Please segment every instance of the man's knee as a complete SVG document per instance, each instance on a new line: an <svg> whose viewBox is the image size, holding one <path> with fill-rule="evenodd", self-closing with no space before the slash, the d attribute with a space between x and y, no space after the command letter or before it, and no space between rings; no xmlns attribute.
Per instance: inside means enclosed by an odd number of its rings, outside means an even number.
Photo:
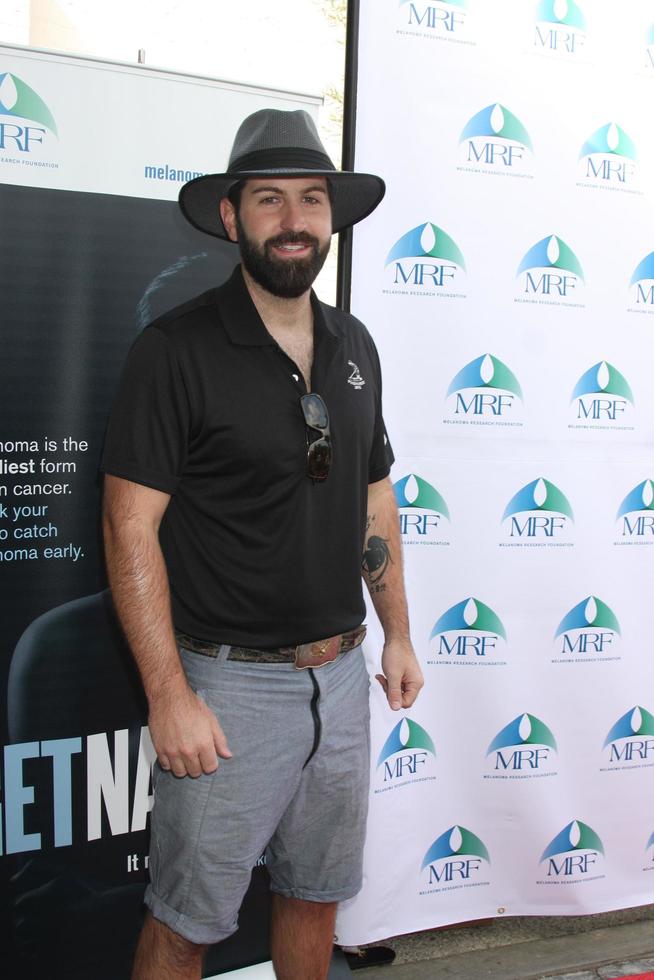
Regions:
<svg viewBox="0 0 654 980"><path fill-rule="evenodd" d="M207 946L195 943L176 933L166 925L148 913L139 942L132 980L145 980L151 976L156 976L155 970L160 969L162 976L166 976L165 970L179 970L180 974L196 966L200 968Z"/></svg>
<svg viewBox="0 0 654 980"><path fill-rule="evenodd" d="M161 937L160 942L165 945L171 952L172 956L179 960L180 966L193 963L202 959L207 945L195 943L176 933L163 923L153 919L156 924L155 928Z"/></svg>
<svg viewBox="0 0 654 980"><path fill-rule="evenodd" d="M277 909L283 915L291 915L305 918L328 919L336 914L338 906L338 902L318 902L309 900L290 897L277 893L273 893L273 907Z"/></svg>

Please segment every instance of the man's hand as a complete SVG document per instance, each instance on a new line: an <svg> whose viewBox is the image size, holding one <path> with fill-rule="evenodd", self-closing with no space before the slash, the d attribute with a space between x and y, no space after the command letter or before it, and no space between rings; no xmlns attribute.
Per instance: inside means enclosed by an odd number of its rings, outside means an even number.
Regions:
<svg viewBox="0 0 654 980"><path fill-rule="evenodd" d="M412 707L424 682L422 671L410 642L390 641L385 644L382 656L382 666L383 674L375 675L385 692L390 706L392 710Z"/></svg>
<svg viewBox="0 0 654 980"><path fill-rule="evenodd" d="M215 772L218 767L218 757L225 759L231 758L232 754L228 746L226 737L214 714L208 706L185 684L182 688L163 694L151 703L148 723L153 744L157 753L159 763L164 770L171 770L176 777L190 776L194 777Z"/></svg>

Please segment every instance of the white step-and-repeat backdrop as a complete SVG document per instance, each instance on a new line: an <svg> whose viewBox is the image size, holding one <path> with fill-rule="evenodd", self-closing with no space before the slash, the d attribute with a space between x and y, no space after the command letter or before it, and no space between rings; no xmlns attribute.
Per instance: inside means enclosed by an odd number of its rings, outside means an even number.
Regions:
<svg viewBox="0 0 654 980"><path fill-rule="evenodd" d="M386 419L397 458L392 477L399 506L413 638L427 683L414 709L397 716L388 709L379 689L373 693L373 776L364 890L339 916L339 941L352 944L449 923L497 915L587 913L654 902L654 670L651 641L654 546L654 229L652 201L654 170L654 10L650 3L573 0L361 0L356 152L356 169L382 173L389 186L384 204L354 234L352 309L373 331L384 366ZM375 626L368 646L372 669L381 634Z"/></svg>

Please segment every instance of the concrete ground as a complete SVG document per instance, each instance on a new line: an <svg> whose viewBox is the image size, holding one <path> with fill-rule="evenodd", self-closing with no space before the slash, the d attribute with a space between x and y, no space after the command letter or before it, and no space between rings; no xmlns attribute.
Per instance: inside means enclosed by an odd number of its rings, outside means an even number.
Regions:
<svg viewBox="0 0 654 980"><path fill-rule="evenodd" d="M363 980L505 980L607 980L654 970L654 905L635 909L582 917L553 917L494 919L487 922L436 930L390 939L381 944L392 947L397 954L393 964L353 972Z"/></svg>
<svg viewBox="0 0 654 980"><path fill-rule="evenodd" d="M345 980L356 977L360 980L611 980L639 973L654 972L654 905L634 909L581 917L531 917L499 919L396 937L379 944L391 947L396 953L395 961L390 965L351 971L340 951L335 956L329 976L330 980ZM275 980L271 963L265 963L228 974L241 980Z"/></svg>

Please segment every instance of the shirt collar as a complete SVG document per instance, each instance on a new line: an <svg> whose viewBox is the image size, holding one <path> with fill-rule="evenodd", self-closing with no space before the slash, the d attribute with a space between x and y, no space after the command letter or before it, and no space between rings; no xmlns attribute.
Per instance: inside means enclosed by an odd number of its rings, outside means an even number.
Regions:
<svg viewBox="0 0 654 980"><path fill-rule="evenodd" d="M276 342L266 328L253 302L246 286L239 263L225 284L218 289L218 296L220 300L221 320L228 337L233 344L244 346L277 346ZM329 308L324 308L312 290L311 295L311 302L314 318L314 328L316 337L325 331L330 338L339 339L342 333L330 315L324 315L329 312Z"/></svg>

